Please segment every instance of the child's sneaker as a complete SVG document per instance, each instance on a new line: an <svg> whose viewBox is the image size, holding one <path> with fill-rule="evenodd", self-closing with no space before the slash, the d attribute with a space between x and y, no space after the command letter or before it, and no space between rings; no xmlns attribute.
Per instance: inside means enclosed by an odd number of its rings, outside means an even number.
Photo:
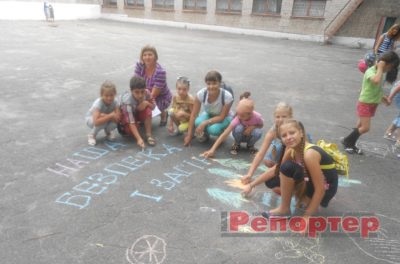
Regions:
<svg viewBox="0 0 400 264"><path fill-rule="evenodd" d="M391 141L395 141L395 138L393 134L391 133L385 133L383 137L385 137L383 138Z"/></svg>
<svg viewBox="0 0 400 264"><path fill-rule="evenodd" d="M202 143L206 142L209 138L208 134L204 132L203 133L196 135L195 135L198 142Z"/></svg>
<svg viewBox="0 0 400 264"><path fill-rule="evenodd" d="M116 138L115 133L112 131L107 133L106 131L106 139L110 141L114 141Z"/></svg>
<svg viewBox="0 0 400 264"><path fill-rule="evenodd" d="M235 143L234 143L231 148L230 154L231 153L233 155L237 155L239 150L240 150L240 145Z"/></svg>
<svg viewBox="0 0 400 264"><path fill-rule="evenodd" d="M178 130L174 128L172 131L169 129L168 130L168 134L171 136L176 136L180 133L179 132Z"/></svg>
<svg viewBox="0 0 400 264"><path fill-rule="evenodd" d="M256 154L258 151L258 149L253 146L251 146L247 145L247 149L249 150L250 154Z"/></svg>
<svg viewBox="0 0 400 264"><path fill-rule="evenodd" d="M93 134L89 134L88 137L88 144L92 146L95 146L96 144L96 140L94 135Z"/></svg>
<svg viewBox="0 0 400 264"><path fill-rule="evenodd" d="M362 155L363 155L363 151L359 148L355 146L353 148L355 154Z"/></svg>
<svg viewBox="0 0 400 264"><path fill-rule="evenodd" d="M363 151L357 147L355 146L351 147L345 147L345 149L344 149L347 153L352 154L354 154L363 155Z"/></svg>
<svg viewBox="0 0 400 264"><path fill-rule="evenodd" d="M345 151L346 152L350 154L357 154L361 155L363 154L362 150L358 148L355 146L348 146L345 142L345 141L344 137L341 137L340 140L341 144L342 144Z"/></svg>

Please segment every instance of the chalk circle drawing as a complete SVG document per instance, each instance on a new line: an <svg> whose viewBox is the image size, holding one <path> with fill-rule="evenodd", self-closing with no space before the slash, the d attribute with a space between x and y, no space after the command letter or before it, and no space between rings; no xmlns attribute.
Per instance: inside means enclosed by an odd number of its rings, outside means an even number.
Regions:
<svg viewBox="0 0 400 264"><path fill-rule="evenodd" d="M357 146L363 150L366 154L370 154L377 157L384 158L389 154L391 153L391 150L389 146L388 145L374 142L359 141L357 144Z"/></svg>
<svg viewBox="0 0 400 264"><path fill-rule="evenodd" d="M126 250L126 258L129 263L134 264L162 264L166 257L166 242L161 238L154 235L144 235L138 239L133 243L131 247Z"/></svg>
<svg viewBox="0 0 400 264"><path fill-rule="evenodd" d="M293 238L276 238L276 240L280 242L284 250L275 253L275 258L278 259L290 258L291 259L300 259L304 258L310 263L316 263L321 264L325 262L325 256L321 255L319 252L320 247L320 243L319 238L313 239L301 238L297 239Z"/></svg>
<svg viewBox="0 0 400 264"><path fill-rule="evenodd" d="M400 263L400 239L399 241L400 220L393 218L380 214L376 214L379 218L380 224L380 228L378 232L376 237L366 238L362 238L349 236L350 240L365 254L370 257L380 261L393 264Z"/></svg>

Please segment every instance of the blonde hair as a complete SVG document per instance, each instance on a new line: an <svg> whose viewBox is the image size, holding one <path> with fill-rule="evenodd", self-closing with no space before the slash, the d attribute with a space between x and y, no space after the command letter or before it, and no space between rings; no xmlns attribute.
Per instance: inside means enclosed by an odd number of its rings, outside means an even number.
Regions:
<svg viewBox="0 0 400 264"><path fill-rule="evenodd" d="M100 88L100 95L102 96L105 92L109 91L113 93L115 95L117 92L116 87L114 83L108 80L107 80L105 81L104 81Z"/></svg>
<svg viewBox="0 0 400 264"><path fill-rule="evenodd" d="M245 111L252 112L254 111L254 101L250 99L246 98L242 98L238 103L237 108L236 106L237 112L241 111Z"/></svg>
<svg viewBox="0 0 400 264"><path fill-rule="evenodd" d="M276 106L274 111L274 115L277 111L282 110L286 111L288 112L290 117L292 117L293 113L293 110L291 106L285 102L279 102Z"/></svg>
<svg viewBox="0 0 400 264"><path fill-rule="evenodd" d="M158 55L157 51L155 47L150 45L148 45L144 46L141 50L140 57L141 62L143 58L143 54L146 52L152 52L154 54L156 62L158 59Z"/></svg>
<svg viewBox="0 0 400 264"><path fill-rule="evenodd" d="M187 87L189 91L190 87L190 82L189 78L188 78L185 76L179 76L177 79L176 83L176 87L179 84L181 84Z"/></svg>
<svg viewBox="0 0 400 264"><path fill-rule="evenodd" d="M387 35L391 38L398 39L400 35L400 25L398 24L394 24L394 26L393 24L387 32ZM394 32L397 30L396 35Z"/></svg>
<svg viewBox="0 0 400 264"><path fill-rule="evenodd" d="M284 125L290 125L294 127L303 133L303 136L300 143L300 161L303 165L303 169L304 177L309 177L309 174L305 164L304 158L305 146L307 142L306 134L304 126L301 122L294 119L288 119L283 121L283 123L279 126L281 127ZM306 195L306 183L304 179L299 181L299 180L295 181L295 185L294 188L293 193L297 201L296 206L297 207L299 207L301 202ZM281 164L280 164L282 160L281 159L279 165L279 168Z"/></svg>

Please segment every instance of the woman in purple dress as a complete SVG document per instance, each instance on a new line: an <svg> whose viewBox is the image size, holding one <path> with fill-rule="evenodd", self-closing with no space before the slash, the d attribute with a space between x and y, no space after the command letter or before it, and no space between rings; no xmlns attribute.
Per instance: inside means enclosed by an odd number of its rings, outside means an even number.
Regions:
<svg viewBox="0 0 400 264"><path fill-rule="evenodd" d="M168 117L167 114L167 109L171 102L172 98L172 94L167 85L166 76L166 72L157 61L158 59L158 55L156 49L149 45L147 45L142 48L140 56L140 62L136 63L135 71L135 75L139 76L144 78L146 82L146 87L150 92L152 96L155 100L157 106L161 112L160 126L166 126Z"/></svg>

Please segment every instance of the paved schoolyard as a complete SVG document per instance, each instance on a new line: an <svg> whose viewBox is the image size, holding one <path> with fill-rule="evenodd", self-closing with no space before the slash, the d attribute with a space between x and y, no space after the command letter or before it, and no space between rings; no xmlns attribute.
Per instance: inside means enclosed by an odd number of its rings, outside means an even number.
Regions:
<svg viewBox="0 0 400 264"><path fill-rule="evenodd" d="M0 21L1 138L0 205L0 263L277 263L400 263L399 223L399 161L396 150L382 136L386 127L396 114L395 107L379 107L370 132L360 139L367 155L350 157L351 166L350 181L341 181L338 193L328 208L320 213L336 215L365 212L378 215L382 228L376 239L363 239L347 236L312 239L282 236L263 236L223 237L221 231L226 230L223 214L233 210L259 212L276 206L279 198L261 185L248 201L241 197L234 183L238 176L245 172L251 157L244 152L233 160L228 151L232 140L221 146L215 160L204 160L198 155L209 146L194 142L190 148L183 147L181 138L168 136L165 130L158 127L158 117L152 122L158 145L141 152L130 139L118 137L116 144L101 139L96 147L87 147L87 130L83 118L92 101L97 97L100 84L106 79L115 81L119 92L126 91L142 46L149 43L157 47L161 64L167 69L169 86L173 90L176 76L185 75L192 79L192 93L204 86L203 78L208 70L218 68L226 82L234 86L236 98L243 91L251 91L257 110L265 116L266 128L271 127L273 106L280 101L286 101L294 107L295 117L302 120L314 140L321 138L336 142L356 124L354 110L362 76L355 65L366 51L344 47L205 31L195 31L98 20L59 22L52 26L44 22Z"/></svg>

